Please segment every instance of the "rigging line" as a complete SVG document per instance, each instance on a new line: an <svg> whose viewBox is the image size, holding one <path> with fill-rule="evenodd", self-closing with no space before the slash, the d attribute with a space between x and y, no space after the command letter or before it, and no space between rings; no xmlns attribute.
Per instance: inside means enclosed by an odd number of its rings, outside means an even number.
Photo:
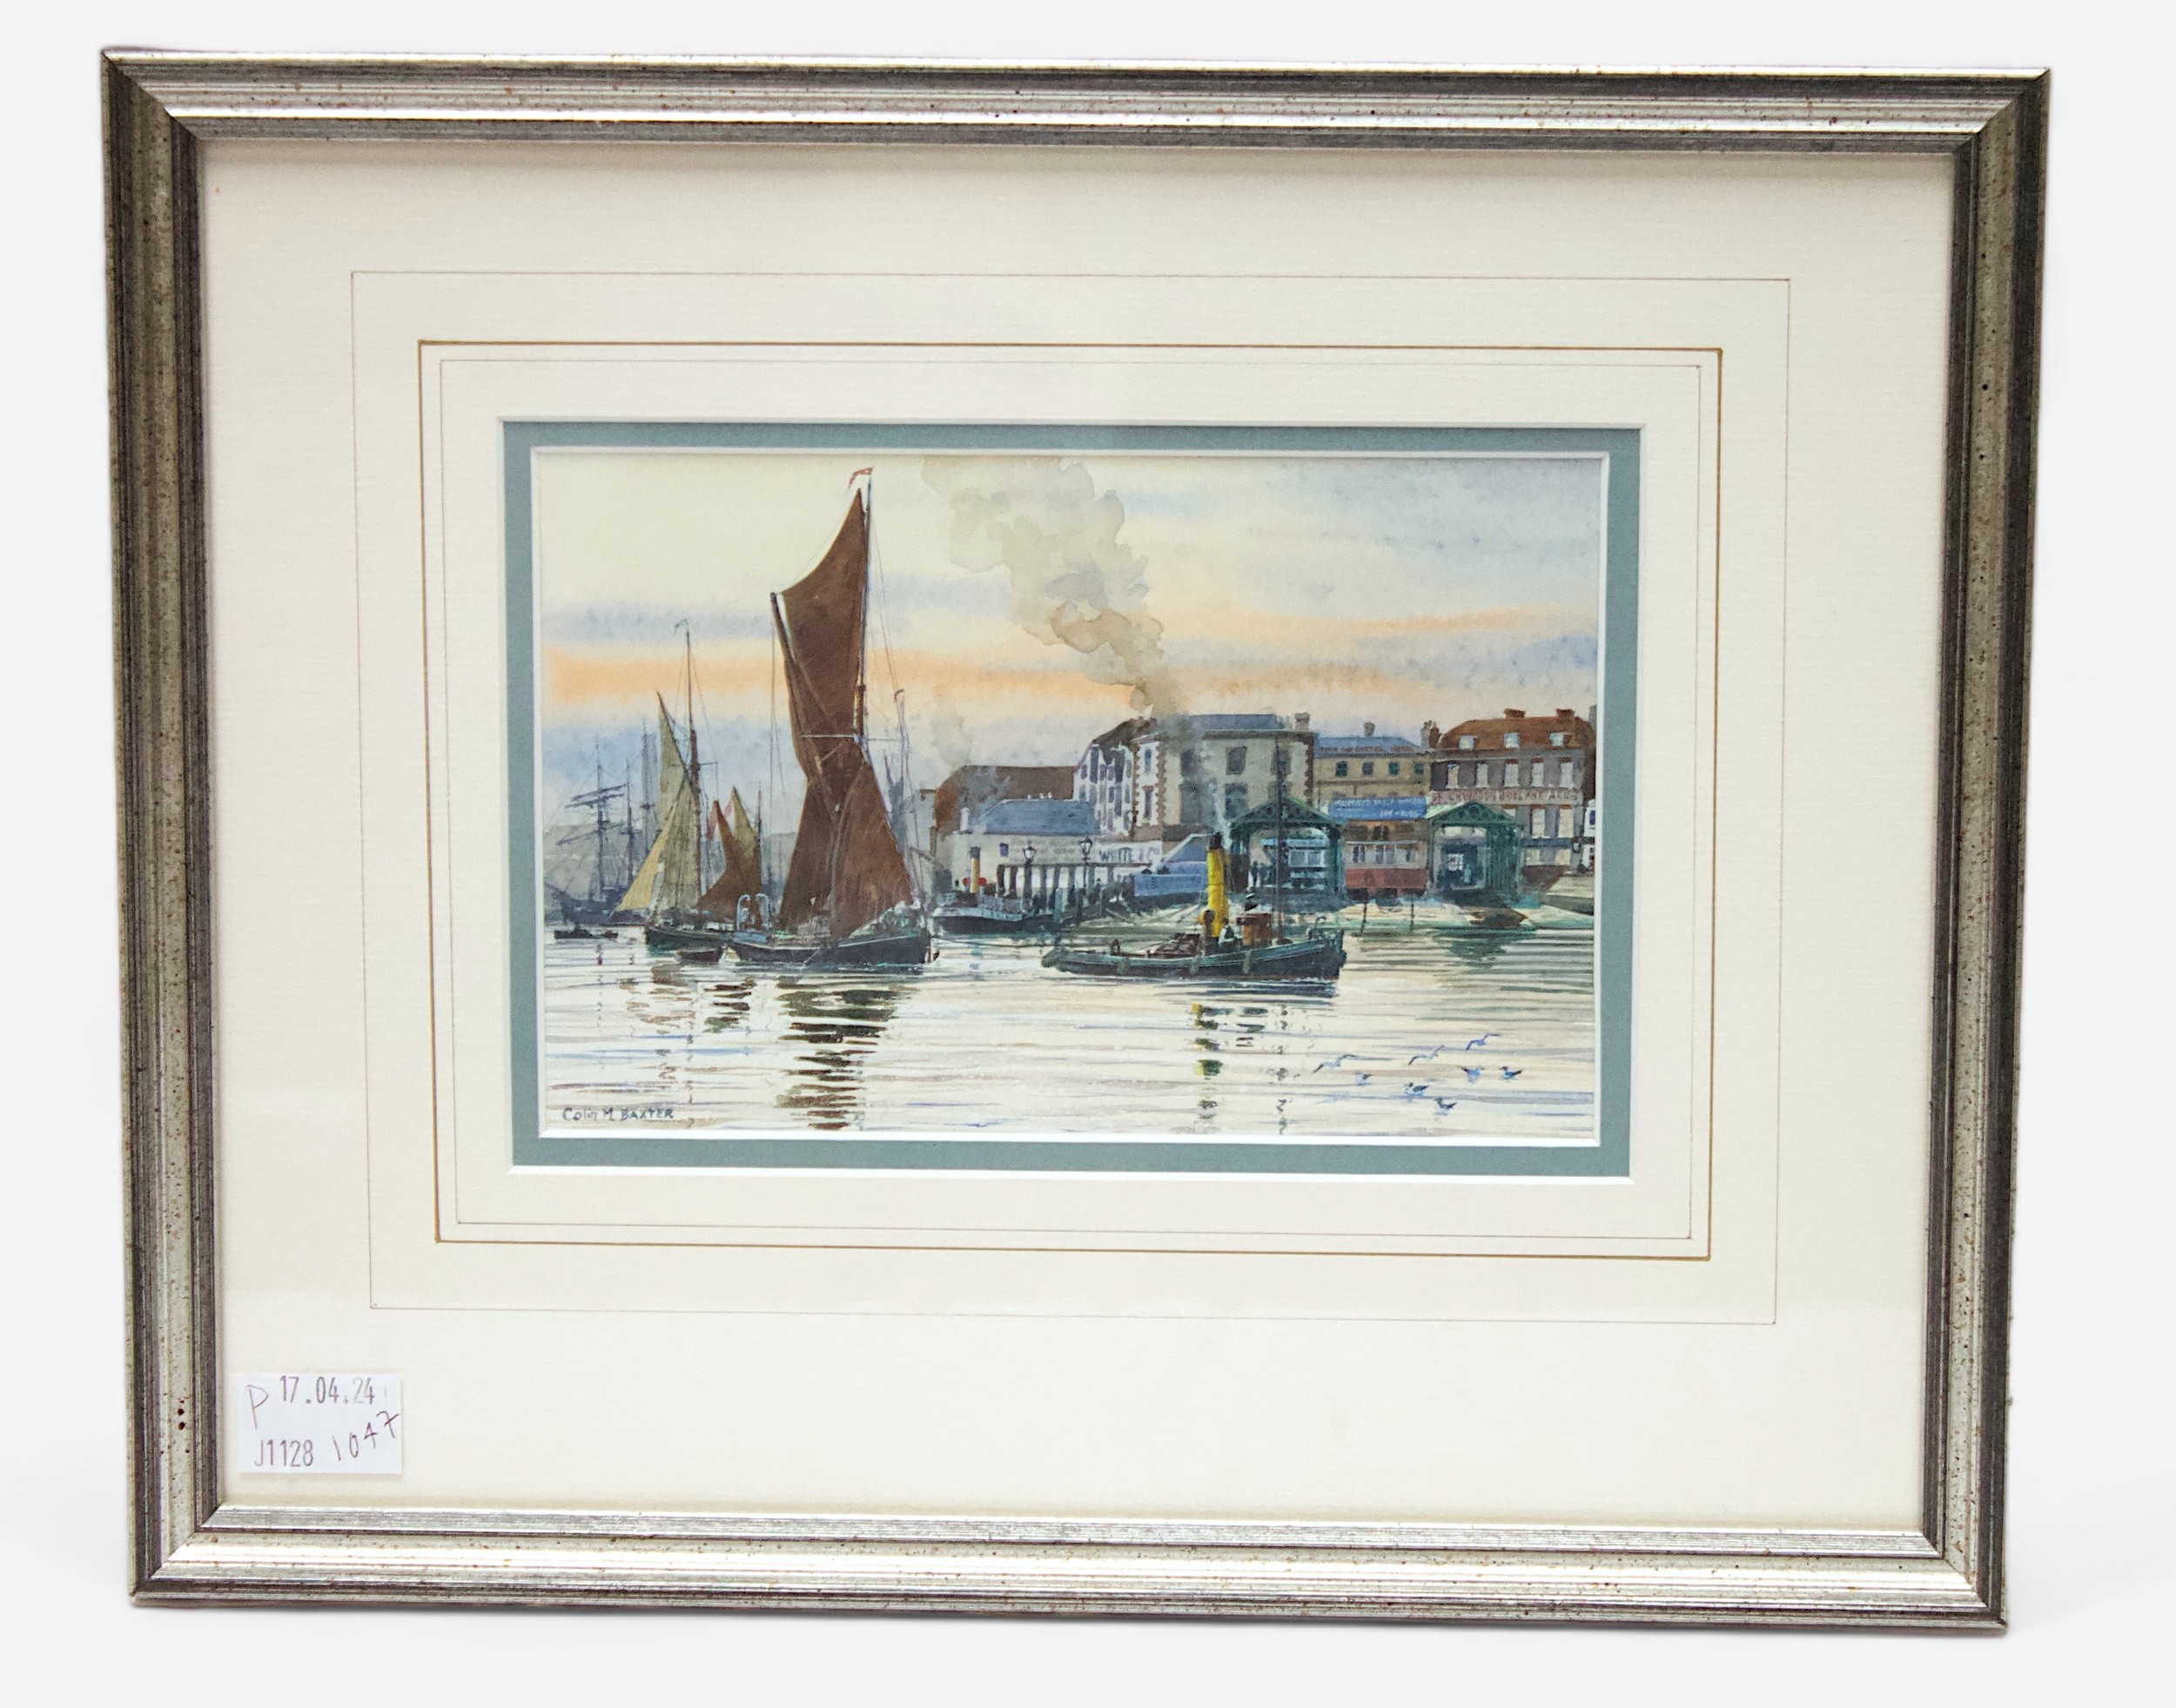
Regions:
<svg viewBox="0 0 2176 1708"><path fill-rule="evenodd" d="M779 650L777 636L775 630L769 638L769 782L775 810L781 807L782 781L778 758L776 698Z"/></svg>
<svg viewBox="0 0 2176 1708"><path fill-rule="evenodd" d="M874 574L877 595L876 603L880 641L883 650L888 677L896 697L900 690L888 627L887 609L889 602L888 583L873 525L873 473L869 472L870 490L865 504L867 555Z"/></svg>

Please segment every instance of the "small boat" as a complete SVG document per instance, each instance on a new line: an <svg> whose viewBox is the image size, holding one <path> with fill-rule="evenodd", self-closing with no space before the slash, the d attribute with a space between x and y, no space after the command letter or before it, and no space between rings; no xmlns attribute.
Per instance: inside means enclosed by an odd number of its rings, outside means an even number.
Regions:
<svg viewBox="0 0 2176 1708"><path fill-rule="evenodd" d="M1059 925L1055 913L1049 910L1030 911L1020 904L994 898L971 901L962 898L941 906L933 916L937 929L948 935L1044 936L1056 932Z"/></svg>
<svg viewBox="0 0 2176 1708"><path fill-rule="evenodd" d="M554 928L552 934L554 940L562 941L592 940L602 937L610 937L612 933L593 931L579 925L566 928Z"/></svg>
<svg viewBox="0 0 2176 1708"><path fill-rule="evenodd" d="M646 945L655 952L685 954L709 952L713 959L728 945L731 934L724 926L699 920L658 919L645 925L643 931Z"/></svg>
<svg viewBox="0 0 2176 1708"><path fill-rule="evenodd" d="M1287 931L1281 907L1245 911L1235 922L1229 918L1223 837L1213 833L1208 840L1206 904L1199 916L1199 928L1131 949L1117 937L1103 945L1061 939L1043 958L1044 966L1078 975L1125 978L1238 978L1334 979L1345 965L1344 931L1335 927L1312 925L1295 937Z"/></svg>

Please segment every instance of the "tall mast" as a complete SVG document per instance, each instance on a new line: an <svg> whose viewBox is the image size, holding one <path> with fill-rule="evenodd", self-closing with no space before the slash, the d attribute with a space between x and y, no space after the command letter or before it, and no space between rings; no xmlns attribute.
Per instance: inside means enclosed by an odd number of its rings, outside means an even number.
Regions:
<svg viewBox="0 0 2176 1708"><path fill-rule="evenodd" d="M605 897L605 864L608 828L607 801L601 778L601 753L596 755L594 802L596 847L595 865L593 876L593 899L601 903Z"/></svg>
<svg viewBox="0 0 2176 1708"><path fill-rule="evenodd" d="M856 738L866 755L866 642L868 592L870 582L870 560L873 544L873 467L857 473L867 477L863 503L863 535L862 561L863 591L861 625L856 639Z"/></svg>
<svg viewBox="0 0 2176 1708"><path fill-rule="evenodd" d="M691 792L694 884L698 895L704 888L702 853L703 832L702 812L701 765L693 708L692 625L688 624L683 637L685 649L684 705L688 748L688 783Z"/></svg>
<svg viewBox="0 0 2176 1708"><path fill-rule="evenodd" d="M1288 771L1289 756L1280 736L1273 737L1273 787L1275 796L1274 819L1276 844L1273 863L1273 928L1279 939L1283 936L1283 909L1284 867L1287 857L1284 824L1285 780Z"/></svg>

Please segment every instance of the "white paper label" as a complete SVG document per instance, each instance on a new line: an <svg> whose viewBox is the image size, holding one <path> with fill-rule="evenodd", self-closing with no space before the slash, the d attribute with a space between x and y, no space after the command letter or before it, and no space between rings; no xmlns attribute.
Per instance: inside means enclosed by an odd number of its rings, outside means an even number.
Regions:
<svg viewBox="0 0 2176 1708"><path fill-rule="evenodd" d="M401 1442L404 1429L399 1376L381 1375L272 1373L243 1375L237 1379L238 1470L252 1473L298 1474L397 1474L402 1469Z"/></svg>

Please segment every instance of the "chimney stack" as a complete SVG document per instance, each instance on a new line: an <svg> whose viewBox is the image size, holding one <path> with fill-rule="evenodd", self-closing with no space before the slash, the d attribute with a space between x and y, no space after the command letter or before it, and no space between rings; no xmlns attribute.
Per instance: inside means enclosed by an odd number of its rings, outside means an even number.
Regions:
<svg viewBox="0 0 2176 1708"><path fill-rule="evenodd" d="M1365 722L1363 725L1363 733L1365 737L1373 737L1375 733L1375 724L1372 722Z"/></svg>

